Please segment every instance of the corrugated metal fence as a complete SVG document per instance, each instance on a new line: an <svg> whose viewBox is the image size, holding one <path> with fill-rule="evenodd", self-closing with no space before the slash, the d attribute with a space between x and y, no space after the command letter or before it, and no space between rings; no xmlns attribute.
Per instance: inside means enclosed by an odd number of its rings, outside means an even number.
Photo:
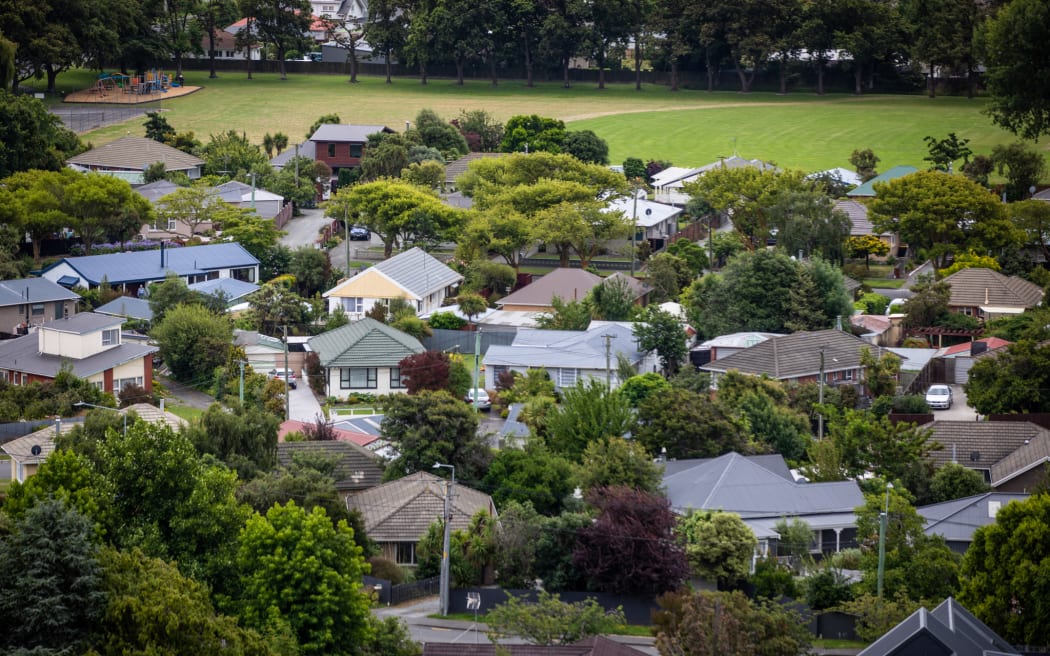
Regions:
<svg viewBox="0 0 1050 656"><path fill-rule="evenodd" d="M441 329L435 329L432 336L426 337L421 341L428 350L443 351L454 351L464 354L473 354L475 346L475 332ZM489 347L494 344L501 345L509 345L513 342L516 335L516 330L502 330L498 331L481 331L481 354L486 353Z"/></svg>

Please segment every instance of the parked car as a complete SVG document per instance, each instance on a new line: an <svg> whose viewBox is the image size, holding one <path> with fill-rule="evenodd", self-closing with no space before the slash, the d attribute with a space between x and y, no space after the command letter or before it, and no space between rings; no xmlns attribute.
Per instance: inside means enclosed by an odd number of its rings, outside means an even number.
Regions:
<svg viewBox="0 0 1050 656"><path fill-rule="evenodd" d="M953 401L953 394L950 386L942 384L931 385L926 393L925 400L928 406L932 409L950 409Z"/></svg>
<svg viewBox="0 0 1050 656"><path fill-rule="evenodd" d="M354 226L350 228L349 235L350 241L358 240L369 241L371 236L370 232L367 228L359 226Z"/></svg>
<svg viewBox="0 0 1050 656"><path fill-rule="evenodd" d="M285 381L287 385L290 389L297 389L297 382L295 373L291 370L281 369L274 369L269 372L270 377Z"/></svg>
<svg viewBox="0 0 1050 656"><path fill-rule="evenodd" d="M479 388L477 391L477 407L482 410L487 410L491 409L491 401L486 389ZM465 397L465 401L473 406L475 401L475 389L469 389Z"/></svg>

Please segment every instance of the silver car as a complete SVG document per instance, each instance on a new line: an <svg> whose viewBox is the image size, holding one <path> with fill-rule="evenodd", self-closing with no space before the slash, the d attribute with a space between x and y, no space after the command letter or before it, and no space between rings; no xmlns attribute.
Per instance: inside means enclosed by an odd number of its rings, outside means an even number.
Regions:
<svg viewBox="0 0 1050 656"><path fill-rule="evenodd" d="M925 399L928 406L932 409L950 409L953 401L953 396L951 388L948 385L940 384L930 386L926 394Z"/></svg>

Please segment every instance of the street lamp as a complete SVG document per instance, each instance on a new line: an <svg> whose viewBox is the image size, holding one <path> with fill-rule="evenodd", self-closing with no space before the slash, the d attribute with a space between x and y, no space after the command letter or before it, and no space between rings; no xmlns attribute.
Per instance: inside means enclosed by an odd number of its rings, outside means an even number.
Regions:
<svg viewBox="0 0 1050 656"><path fill-rule="evenodd" d="M894 487L892 482L887 482L886 487L884 509L880 516L879 546L878 559L877 582L877 597L882 598L885 561L885 547L886 535L888 527L888 509L890 492Z"/></svg>
<svg viewBox="0 0 1050 656"><path fill-rule="evenodd" d="M443 464L438 462L433 465L433 469L446 468L451 469L451 481L446 482L446 490L444 502L444 524L443 551L440 574L440 608L442 616L447 616L449 608L450 549L450 529L452 516L452 498L455 481L455 466L450 464Z"/></svg>
<svg viewBox="0 0 1050 656"><path fill-rule="evenodd" d="M111 407L103 406L81 401L73 404L74 406L83 407L89 407L117 412L123 416L123 433L126 437L127 431L127 413Z"/></svg>

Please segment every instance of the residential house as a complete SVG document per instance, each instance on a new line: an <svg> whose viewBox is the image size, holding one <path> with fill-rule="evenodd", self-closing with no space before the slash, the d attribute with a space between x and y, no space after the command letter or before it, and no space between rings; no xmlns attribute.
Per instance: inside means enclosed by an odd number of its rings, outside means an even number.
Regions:
<svg viewBox="0 0 1050 656"><path fill-rule="evenodd" d="M556 296L565 302L582 301L588 292L603 281L602 277L582 269L568 268L557 268L535 280L530 284L517 290L498 300L496 304L504 311L519 311L541 313L553 311L553 300Z"/></svg>
<svg viewBox="0 0 1050 656"><path fill-rule="evenodd" d="M999 636L956 601L953 597L949 597L932 611L921 607L859 653L859 656L1007 656L1020 654L1006 640Z"/></svg>
<svg viewBox="0 0 1050 656"><path fill-rule="evenodd" d="M404 358L424 351L422 344L416 338L375 320L367 317L314 337L308 341L308 348L318 354L321 365L325 371L326 396L344 396L357 392L380 394L403 392L405 388L401 378L399 363Z"/></svg>
<svg viewBox="0 0 1050 656"><path fill-rule="evenodd" d="M150 166L159 162L164 164L166 172L183 172L192 180L201 177L205 161L195 156L149 138L133 136L126 136L91 149L68 159L66 163L80 170L116 175L132 184L143 184L143 172Z"/></svg>
<svg viewBox="0 0 1050 656"><path fill-rule="evenodd" d="M223 202L233 207L249 209L262 218L271 219L288 214L284 197L272 192L236 181L231 181L209 189L211 195L208 202L215 203ZM152 222L144 224L139 233L143 239L157 240L172 239L187 239L193 236L207 233L215 227L209 220L195 225L175 217L164 219L158 218ZM160 180L139 187L135 190L156 206L163 206L166 197L180 188L167 180Z"/></svg>
<svg viewBox="0 0 1050 656"><path fill-rule="evenodd" d="M968 381L970 369L979 358L1006 347L1012 343L997 337L989 337L968 342L964 342L946 347L937 350L934 356L946 361L945 371L946 381L957 384L963 384Z"/></svg>
<svg viewBox="0 0 1050 656"><path fill-rule="evenodd" d="M274 369L284 369L284 361L285 345L281 339L250 330L234 329L233 342L235 346L241 347L244 351L247 364L257 373L265 374ZM301 370L304 356L301 352L298 356L298 363L293 362L290 353L288 370L297 371Z"/></svg>
<svg viewBox="0 0 1050 656"><path fill-rule="evenodd" d="M903 318L907 315L899 314L883 315L855 314L850 317L851 326L864 331L860 336L861 339L875 346L892 347L902 342L904 337Z"/></svg>
<svg viewBox="0 0 1050 656"><path fill-rule="evenodd" d="M876 347L849 333L833 329L809 332L803 331L787 335L778 335L728 356L718 359L700 367L700 371L706 371L712 374L713 383L717 384L718 377L734 370L744 374L768 377L785 382L820 382L823 372L823 383L836 386L845 385L863 386L866 368L861 364L862 353L866 350L878 359L889 351L881 347Z"/></svg>
<svg viewBox="0 0 1050 656"><path fill-rule="evenodd" d="M651 185L654 189L654 199L658 202L684 206L692 197L684 191L684 184L693 182L706 172L718 168L734 169L739 168L756 168L760 170L776 170L775 166L757 159L745 159L735 155L724 158L701 167L695 168L669 167L652 176Z"/></svg>
<svg viewBox="0 0 1050 656"><path fill-rule="evenodd" d="M1002 507L1013 501L1022 501L1028 498L1029 494L989 492L981 494L915 508L919 515L925 519L924 531L926 535L943 537L950 548L956 553L964 554L972 542L974 533L978 528L995 523L997 514Z"/></svg>
<svg viewBox="0 0 1050 656"><path fill-rule="evenodd" d="M863 494L855 481L819 483L796 482L780 455L746 457L733 452L715 458L666 462L663 485L673 510L681 515L693 510L725 511L738 514L754 533L759 542L757 553L761 555L776 555L779 536L774 526L782 520L800 519L806 522L815 534L811 549L812 553L832 553L857 546L856 517L854 509L864 504Z"/></svg>
<svg viewBox="0 0 1050 656"><path fill-rule="evenodd" d="M255 283L230 277L222 278L216 278L188 285L188 288L192 291L222 299L229 312L246 309L250 296L261 288Z"/></svg>
<svg viewBox="0 0 1050 656"><path fill-rule="evenodd" d="M509 153L470 152L456 160L447 163L445 167L445 177L443 190L448 193L456 192L457 188L457 181L460 176L467 171L471 163L482 159L507 157Z"/></svg>
<svg viewBox="0 0 1050 656"><path fill-rule="evenodd" d="M841 199L834 203L833 210L845 214L850 220L850 237L858 237L872 235L884 242L889 248L888 253L896 257L901 257L907 255L907 248L902 245L896 233L876 233L869 217L869 209L864 203L850 199Z"/></svg>
<svg viewBox="0 0 1050 656"><path fill-rule="evenodd" d="M876 194L874 187L877 184L883 183L915 173L919 170L913 166L905 165L901 165L892 168L880 174L849 191L846 195L850 198L874 198Z"/></svg>
<svg viewBox="0 0 1050 656"><path fill-rule="evenodd" d="M31 476L36 474L40 466L55 449L56 435L60 430L68 430L72 427L62 427L57 423L45 427L31 433L9 441L0 446L1 450L10 457L10 480L24 483Z"/></svg>
<svg viewBox="0 0 1050 656"><path fill-rule="evenodd" d="M132 296L150 283L163 282L171 272L191 284L222 278L231 278L254 283L259 277L259 261L238 243L227 242L200 246L172 247L162 244L159 250L137 251L63 258L42 271L41 276L66 288L97 288L104 279L114 288Z"/></svg>
<svg viewBox="0 0 1050 656"><path fill-rule="evenodd" d="M155 346L123 342L120 327L126 321L122 318L87 312L52 321L37 327L35 332L25 336L0 342L0 379L16 385L53 380L64 367L70 367L73 374L92 383L105 392L117 394L128 384L140 385L148 392L152 392L152 354L159 350Z"/></svg>
<svg viewBox="0 0 1050 656"><path fill-rule="evenodd" d="M28 328L56 319L75 314L80 296L48 279L42 278L24 278L0 281L0 338L28 334Z"/></svg>
<svg viewBox="0 0 1050 656"><path fill-rule="evenodd" d="M483 357L485 388L495 389L499 375L507 371L524 373L531 369L544 368L550 375L557 389L570 388L583 379L609 380L614 388L621 384L617 371L616 363L621 356L630 362L635 372L642 373L656 370L658 363L656 356L640 349L629 322L595 322L585 331L574 331L523 329L517 331L512 345L491 344Z"/></svg>
<svg viewBox="0 0 1050 656"><path fill-rule="evenodd" d="M322 124L308 139L314 143L314 156L316 161L326 163L330 168L332 185L338 180L339 172L343 169L353 169L359 166L364 155L369 135L382 132L393 133L391 129L382 125L326 124Z"/></svg>
<svg viewBox="0 0 1050 656"><path fill-rule="evenodd" d="M317 441L279 442L277 446L277 461L279 466L288 467L292 465L297 454L330 457L337 463L331 477L335 480L336 490L344 500L354 494L382 484L384 469L382 463L373 453L350 441L334 440Z"/></svg>
<svg viewBox="0 0 1050 656"><path fill-rule="evenodd" d="M285 204L285 200L283 196L263 189L234 180L232 180L214 188L215 193L225 202L234 207L245 209L249 209L262 218L273 219L280 213Z"/></svg>
<svg viewBox="0 0 1050 656"><path fill-rule="evenodd" d="M645 653L627 644L621 643L603 636L593 636L573 644L543 645L522 644L516 645L499 645L491 643L458 643L424 642L422 656L639 656Z"/></svg>
<svg viewBox="0 0 1050 656"><path fill-rule="evenodd" d="M207 34L202 35L200 45L200 54L190 52L184 53L185 57L192 58L209 59L212 55L216 60L233 61L246 61L249 56L245 53L246 48L236 43L236 34L229 32L224 29L214 29L214 38L209 38ZM262 52L262 45L257 43L247 48L252 61L260 61Z"/></svg>
<svg viewBox="0 0 1050 656"><path fill-rule="evenodd" d="M126 296L119 296L119 297L95 309L94 313L147 322L152 322L153 318L153 313L148 299Z"/></svg>
<svg viewBox="0 0 1050 656"><path fill-rule="evenodd" d="M958 271L943 279L951 288L949 303L949 310L973 317L983 321L1022 313L1027 309L1039 305L1043 298L1043 291L1041 287L1017 276L1007 276L987 268L967 268Z"/></svg>
<svg viewBox="0 0 1050 656"><path fill-rule="evenodd" d="M931 431L930 440L943 448L929 453L929 460L937 467L953 461L979 472L997 492L1029 492L1045 479L1050 453L1050 431L1029 421L961 421L937 420L924 426Z"/></svg>
<svg viewBox="0 0 1050 656"><path fill-rule="evenodd" d="M361 511L368 537L377 543L383 556L402 566L413 567L417 564L416 545L432 524L443 516L448 482L428 472L415 472L404 477L360 492L347 498L347 506ZM465 485L456 484L452 496L450 527L454 531L468 528L471 517L481 510L495 517L496 509L490 496Z"/></svg>
<svg viewBox="0 0 1050 656"><path fill-rule="evenodd" d="M729 356L779 335L775 333L746 331L719 336L703 342L690 350L690 361L695 367L700 367L709 363Z"/></svg>
<svg viewBox="0 0 1050 656"><path fill-rule="evenodd" d="M617 197L609 201L606 211L622 213L633 225L636 233L635 238L636 243L646 240L650 242L654 251L664 248L678 231L678 218L683 211L680 207L648 200L645 191L637 190L637 199L630 197Z"/></svg>
<svg viewBox="0 0 1050 656"><path fill-rule="evenodd" d="M446 298L454 295L453 288L463 280L463 276L418 247L414 247L379 263L341 282L323 294L328 300L329 313L341 307L351 320L360 319L376 305L388 305L392 299L402 299L414 304L417 314L430 313L442 307Z"/></svg>

